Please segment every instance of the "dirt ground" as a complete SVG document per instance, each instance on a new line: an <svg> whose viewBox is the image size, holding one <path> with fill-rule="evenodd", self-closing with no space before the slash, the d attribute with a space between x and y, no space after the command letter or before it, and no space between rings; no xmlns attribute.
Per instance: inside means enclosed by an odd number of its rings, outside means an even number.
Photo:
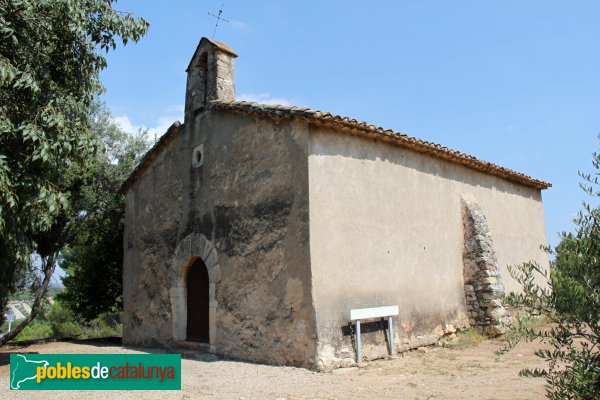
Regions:
<svg viewBox="0 0 600 400"><path fill-rule="evenodd" d="M492 340L464 349L432 348L406 353L393 359L369 362L359 367L339 369L329 373L318 373L300 368L273 366L219 359L211 355L200 355L194 358L184 357L182 361L182 391L74 391L38 391L9 391L9 367L7 353L14 352L58 353L145 353L153 350L96 344L81 344L61 342L30 345L26 347L0 348L0 398L17 399L159 399L164 400L205 399L344 399L349 398L372 399L544 399L544 381L540 379L520 378L517 374L522 367L543 367L543 362L532 354L539 345L529 343L521 344L511 352L499 358L492 353L501 346L500 342Z"/></svg>

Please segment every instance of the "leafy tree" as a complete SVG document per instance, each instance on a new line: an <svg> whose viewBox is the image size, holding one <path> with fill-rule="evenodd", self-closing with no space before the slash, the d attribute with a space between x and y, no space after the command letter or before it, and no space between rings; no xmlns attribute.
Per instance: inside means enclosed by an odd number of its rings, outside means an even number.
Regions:
<svg viewBox="0 0 600 400"><path fill-rule="evenodd" d="M538 340L550 346L537 351L536 355L547 361L548 367L544 369L526 370L521 371L521 376L544 377L547 383L547 396L552 399L598 399L600 391L600 207L585 204L574 221L576 225L575 233L563 233L561 242L554 251L556 256L555 264L548 276L536 263L528 263L510 269L511 275L523 285L523 294L513 294L507 298L509 305L525 308L525 315L520 315L513 329L514 338L500 353L506 351L515 345L520 339ZM596 202L600 195L599 187L600 171L600 153L594 153L593 165L596 171L594 174L580 174L584 181L582 187ZM530 329L525 322L529 315L544 313L550 322L550 327L545 329ZM547 286L542 287L536 283L540 275L546 279Z"/></svg>
<svg viewBox="0 0 600 400"><path fill-rule="evenodd" d="M26 276L33 266L41 268L42 276L31 313L25 321L0 340L0 346L15 335L35 317L56 265L61 250L71 239L82 215L77 208L79 189L88 166L98 148L98 142L89 126L90 109L94 98L103 90L98 75L107 65L103 52L115 48L118 39L125 45L129 40L137 41L147 30L147 21L113 9L114 0L0 0L0 309L4 309L8 296L16 287L17 278ZM31 254L36 254L40 257L39 265L32 265Z"/></svg>
<svg viewBox="0 0 600 400"><path fill-rule="evenodd" d="M50 308L46 316L46 318L51 328L51 336L55 338L76 338L81 334L82 330L78 322L68 308L63 305L60 301L56 301Z"/></svg>
<svg viewBox="0 0 600 400"><path fill-rule="evenodd" d="M117 194L118 188L133 170L142 155L149 149L150 143L145 132L141 131L136 135L129 135L112 122L109 111L101 105L97 105L92 118L92 128L102 144L103 150L99 152L87 179L81 189L81 203L78 208L85 211L86 217L81 223L72 243L65 249L60 265L69 275L62 279L66 289L58 296L79 318L89 321L103 313L122 309L122 272L123 254L124 200L122 195Z"/></svg>

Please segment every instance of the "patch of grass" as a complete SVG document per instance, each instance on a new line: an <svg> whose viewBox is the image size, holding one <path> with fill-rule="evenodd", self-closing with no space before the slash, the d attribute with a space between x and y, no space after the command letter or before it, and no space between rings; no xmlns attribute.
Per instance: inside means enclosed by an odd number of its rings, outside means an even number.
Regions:
<svg viewBox="0 0 600 400"><path fill-rule="evenodd" d="M487 338L487 337L473 328L468 328L457 333L455 339L447 342L447 347L454 349L461 349L474 346L478 344Z"/></svg>
<svg viewBox="0 0 600 400"><path fill-rule="evenodd" d="M520 311L513 313L512 319L512 326L516 327L520 325L523 329L532 330L538 332L548 328L550 323L548 317L544 315L531 315ZM509 330L506 334L501 337L501 340L506 341L504 342L514 340L517 336L515 333Z"/></svg>
<svg viewBox="0 0 600 400"><path fill-rule="evenodd" d="M524 327L526 328L535 330L539 330L546 327L549 323L549 322L548 318L544 315L539 316L535 316L529 315L523 320L522 321Z"/></svg>

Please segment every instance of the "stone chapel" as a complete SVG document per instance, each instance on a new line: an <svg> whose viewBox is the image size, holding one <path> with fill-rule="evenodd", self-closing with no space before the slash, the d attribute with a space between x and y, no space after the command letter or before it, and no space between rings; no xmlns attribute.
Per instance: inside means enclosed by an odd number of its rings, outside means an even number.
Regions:
<svg viewBox="0 0 600 400"><path fill-rule="evenodd" d="M539 246L546 243L541 191L551 184L440 145L349 118L311 109L236 101L234 87L234 51L222 43L202 37L188 67L184 123L175 122L146 155L120 189L126 198L123 280L124 344L168 347L196 343L208 351L239 359L327 370L355 362L355 334L349 318L350 309L394 305L399 305L399 314L393 321L393 341L397 352L435 342L442 335L470 325L491 335L500 334L507 315L497 298L500 293L519 289L507 273L507 266L533 260L546 267L549 259ZM387 355L386 325L374 320L363 324L363 354L368 359Z"/></svg>

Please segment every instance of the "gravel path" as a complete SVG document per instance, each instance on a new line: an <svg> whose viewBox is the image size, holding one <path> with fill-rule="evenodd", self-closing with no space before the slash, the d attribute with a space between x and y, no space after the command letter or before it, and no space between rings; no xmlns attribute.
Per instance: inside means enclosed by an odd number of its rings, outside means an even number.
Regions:
<svg viewBox="0 0 600 400"><path fill-rule="evenodd" d="M7 353L14 352L59 353L143 353L151 350L110 346L61 342L31 345L23 348L0 348L0 398L17 399L137 399L183 400L188 399L345 399L349 398L368 399L544 399L543 380L517 377L517 372L524 367L542 367L540 360L533 355L536 344L523 344L503 357L497 358L492 353L501 345L496 341L486 341L476 346L461 350L437 348L409 353L390 360L382 360L366 363L360 367L341 369L328 373L318 373L300 368L271 366L219 359L210 355L182 359L182 391L55 391L10 391Z"/></svg>

